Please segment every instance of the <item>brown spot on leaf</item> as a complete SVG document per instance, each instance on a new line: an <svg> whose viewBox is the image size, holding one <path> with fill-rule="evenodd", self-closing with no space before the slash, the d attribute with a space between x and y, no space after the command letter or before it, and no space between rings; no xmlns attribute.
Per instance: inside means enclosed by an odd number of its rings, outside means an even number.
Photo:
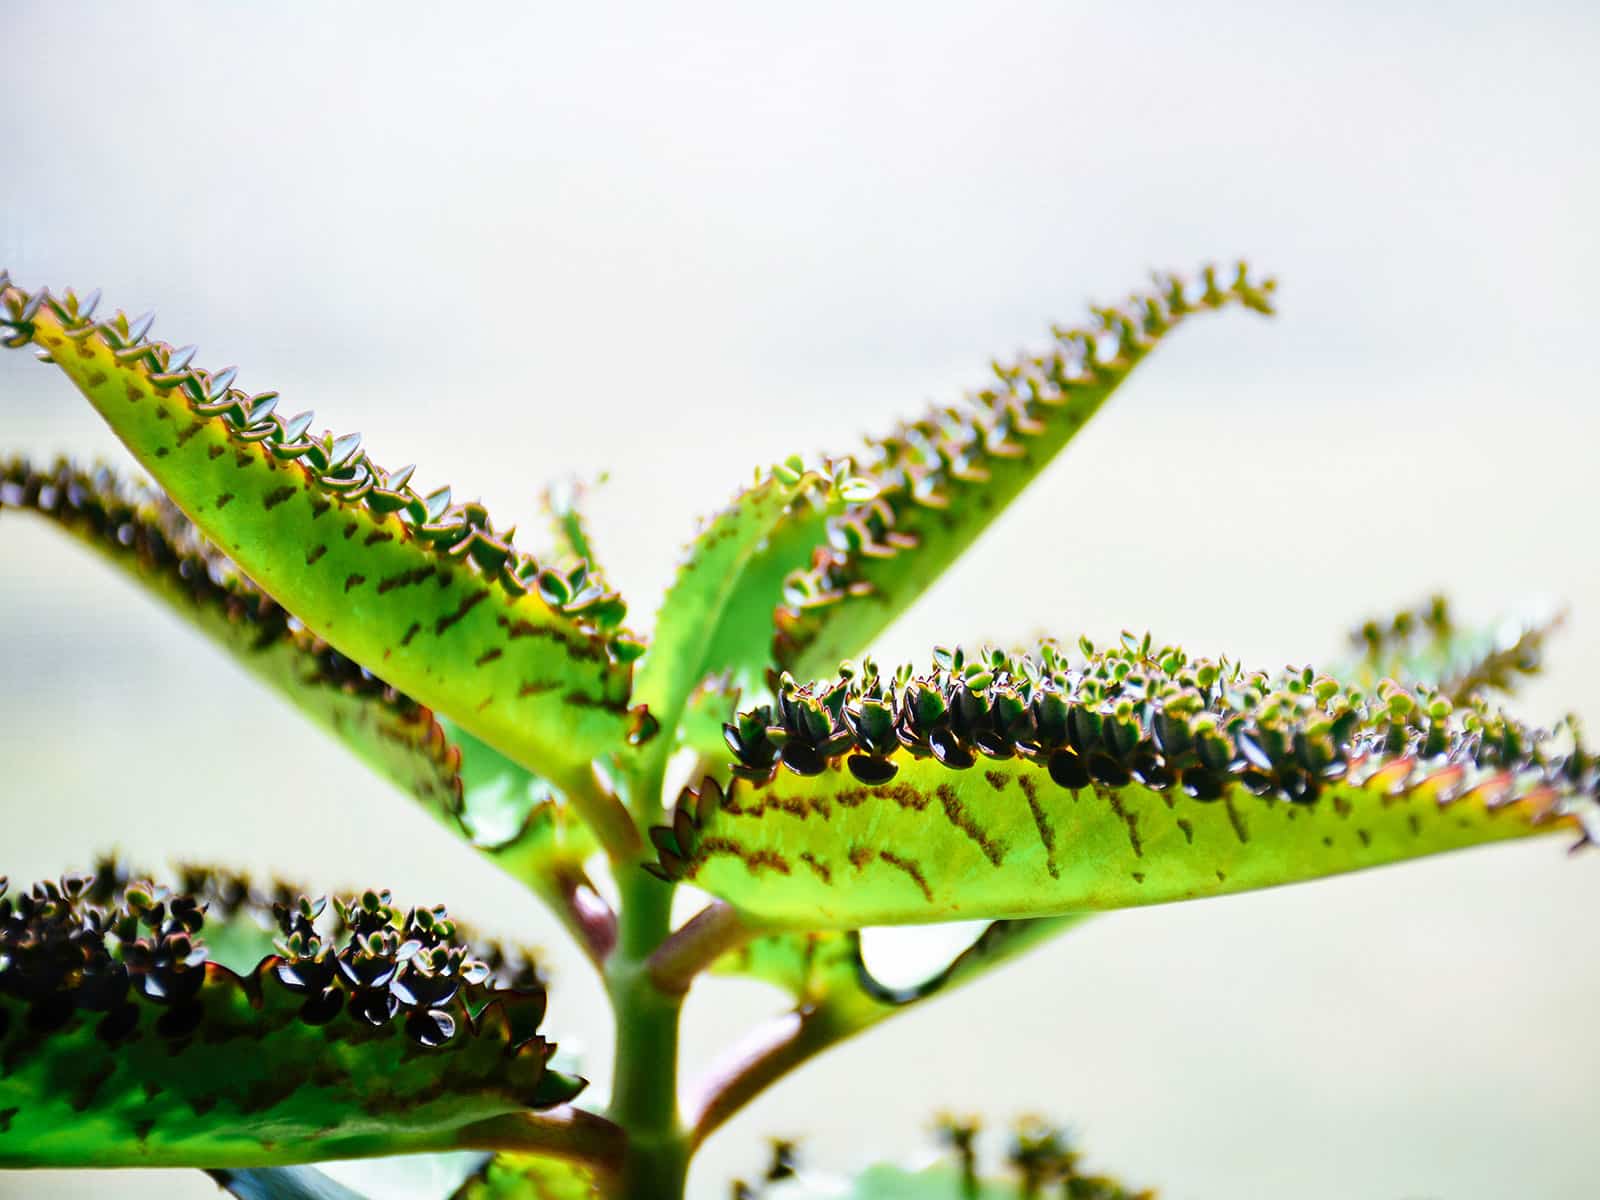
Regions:
<svg viewBox="0 0 1600 1200"><path fill-rule="evenodd" d="M405 571L393 576L380 580L377 586L378 594L384 594L397 588L407 587L423 582L433 574L436 569L432 566L424 566Z"/></svg>
<svg viewBox="0 0 1600 1200"><path fill-rule="evenodd" d="M222 455L225 451L223 447L219 445L212 445L207 448L207 455L209 460L214 460Z"/></svg>
<svg viewBox="0 0 1600 1200"><path fill-rule="evenodd" d="M267 494L263 499L263 508L269 510L286 501L294 495L295 489L291 486L286 485L275 489Z"/></svg>
<svg viewBox="0 0 1600 1200"><path fill-rule="evenodd" d="M419 632L421 627L419 623L413 622L401 638L399 643L402 647L408 645L413 637Z"/></svg>
<svg viewBox="0 0 1600 1200"><path fill-rule="evenodd" d="M318 544L308 551L306 555L306 565L311 566L320 559L327 551L328 547L324 544Z"/></svg>
<svg viewBox="0 0 1600 1200"><path fill-rule="evenodd" d="M999 867L1003 856L1003 848L991 839L966 810L955 790L949 784L941 784L936 791L941 803L944 815L950 824L968 836L979 848L992 865Z"/></svg>
<svg viewBox="0 0 1600 1200"><path fill-rule="evenodd" d="M801 861L816 874L824 884L831 885L831 869L809 852L802 852L800 856Z"/></svg>
<svg viewBox="0 0 1600 1200"><path fill-rule="evenodd" d="M880 861L908 874L916 884L928 902L933 902L933 894L918 864L913 860L898 856L888 850L878 852Z"/></svg>
<svg viewBox="0 0 1600 1200"><path fill-rule="evenodd" d="M228 504L235 496L231 493L222 493L217 498L215 502L215 507L220 510Z"/></svg>
<svg viewBox="0 0 1600 1200"><path fill-rule="evenodd" d="M503 652L500 648L496 647L485 652L475 660L475 666L481 667L497 659L502 656Z"/></svg>
<svg viewBox="0 0 1600 1200"><path fill-rule="evenodd" d="M436 636L442 636L446 631L466 617L475 606L489 597L488 589L482 589L472 594L464 597L454 612L438 618L434 626Z"/></svg>
<svg viewBox="0 0 1600 1200"><path fill-rule="evenodd" d="M1125 808L1117 795L1113 794L1108 797L1108 804L1112 811L1126 825L1130 845L1136 857L1142 857L1142 841L1138 832L1138 814Z"/></svg>
<svg viewBox="0 0 1600 1200"><path fill-rule="evenodd" d="M366 577L358 573L353 573L348 575L344 583L344 592L348 593L355 587L362 585L366 582Z"/></svg>
<svg viewBox="0 0 1600 1200"><path fill-rule="evenodd" d="M383 542L392 541L394 535L387 531L379 529L369 533L363 540L363 545L368 547Z"/></svg>

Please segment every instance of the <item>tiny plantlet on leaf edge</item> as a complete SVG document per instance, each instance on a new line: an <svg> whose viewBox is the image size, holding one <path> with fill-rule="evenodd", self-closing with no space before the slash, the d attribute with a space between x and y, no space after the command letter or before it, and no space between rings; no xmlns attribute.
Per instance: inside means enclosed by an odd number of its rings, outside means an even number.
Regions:
<svg viewBox="0 0 1600 1200"><path fill-rule="evenodd" d="M110 467L0 458L0 508L47 520L126 573L542 902L599 971L615 1015L615 1065L605 1101L586 1107L585 1080L552 1068L543 980L523 955L478 943L441 907L402 908L379 889L326 903L299 887L192 867L167 883L115 863L0 892L0 1167L159 1166L201 1168L237 1197L358 1196L315 1170L323 1160L477 1151L453 1195L471 1200L558 1195L681 1198L692 1156L731 1116L813 1056L1060 934L1095 912L1276 886L1497 841L1554 833L1581 847L1600 829L1600 767L1570 718L1532 729L1496 703L1537 667L1556 614L1485 632L1457 627L1444 600L1363 625L1345 662L1268 673L1129 633L1112 646L1044 641L1025 650L938 646L925 666L882 667L865 652L1047 466L1153 348L1189 317L1231 308L1271 313L1274 284L1239 268L1171 277L995 370L987 388L835 455L772 465L700 526L645 638L628 629L572 489L547 492L545 537L529 552L479 504L411 488L412 467L380 468L358 436L316 431L316 422L151 335L152 317L96 316L98 297L24 290L0 271L0 340L59 367L156 483L131 483ZM945 1163L920 1172L869 1168L849 1196L1145 1196L1088 1170L1062 1130L1038 1120L1017 1127L1000 1177L986 1175L972 1122L944 1120ZM679 1104L678 1028L684 995L704 972L766 979L794 1005L702 1078L687 1112ZM861 957L863 927L978 919L989 923L968 950L915 989L885 986ZM735 1184L735 1195L812 1196L790 1144L777 1143L764 1181ZM711 896L699 914L672 929L671 899L688 882ZM666 796L669 759L688 749L696 762L689 787Z"/></svg>

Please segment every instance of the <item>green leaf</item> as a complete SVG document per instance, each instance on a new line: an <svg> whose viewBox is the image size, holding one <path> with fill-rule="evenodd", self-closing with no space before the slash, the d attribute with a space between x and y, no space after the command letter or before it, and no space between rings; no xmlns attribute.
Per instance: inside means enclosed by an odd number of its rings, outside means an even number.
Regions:
<svg viewBox="0 0 1600 1200"><path fill-rule="evenodd" d="M1074 665L1050 643L1035 656L943 652L930 675L868 676L782 691L777 707L746 712L729 732L739 758L728 789L711 782L680 800L672 826L653 831L663 874L695 883L762 925L811 929L1095 911L1229 893L1304 880L1494 841L1595 828L1600 768L1565 725L1550 733L1527 729L1476 700L1459 707L1427 687L1365 694L1307 670L1272 678L1125 635L1124 644Z"/></svg>
<svg viewBox="0 0 1600 1200"><path fill-rule="evenodd" d="M532 1155L502 1154L496 1156L454 1194L451 1200L590 1200L601 1195L597 1176L587 1167Z"/></svg>
<svg viewBox="0 0 1600 1200"><path fill-rule="evenodd" d="M452 823L462 804L459 756L430 710L393 689L291 619L289 614L258 588L158 491L126 482L106 467L84 470L60 459L47 470L37 470L24 458L0 459L0 507L37 514L68 532L163 601L322 728L340 740L368 766Z"/></svg>
<svg viewBox="0 0 1600 1200"><path fill-rule="evenodd" d="M383 894L364 893L341 918L350 932L342 947L319 933L319 906L309 901L286 902L278 914L281 948L244 975L205 959L203 902L132 880L106 899L104 878L68 875L0 903L0 1166L187 1166L235 1168L503 1144L503 1119L568 1102L583 1083L546 1069L554 1047L536 1033L546 1008L543 988L496 989L484 983L490 968L469 958L443 909L398 911Z"/></svg>
<svg viewBox="0 0 1600 1200"><path fill-rule="evenodd" d="M1542 667L1545 642L1563 624L1564 613L1547 607L1509 616L1485 628L1463 628L1456 624L1445 596L1433 596L1425 605L1370 620L1351 632L1350 640L1359 657L1334 669L1333 674L1371 689L1388 677L1405 683L1430 685L1459 703L1474 693L1492 690L1512 693L1522 679L1536 674Z"/></svg>
<svg viewBox="0 0 1600 1200"><path fill-rule="evenodd" d="M1122 308L1094 309L1094 322L1082 328L1057 329L1054 350L994 368L998 381L960 408L938 409L874 442L855 468L878 485L878 494L829 521L828 536L807 568L790 577L777 617L775 656L780 665L802 678L816 678L870 645L988 526L1053 459L1165 335L1189 316L1237 305L1269 314L1274 283L1251 281L1242 263L1233 284L1223 287L1209 268L1200 287L1187 289L1177 277L1159 278L1156 291L1136 295Z"/></svg>
<svg viewBox="0 0 1600 1200"><path fill-rule="evenodd" d="M296 622L247 578L161 493L122 481L106 467L83 471L62 460L43 472L16 458L0 461L0 506L36 513L69 532L141 583L384 777L419 800L453 832L465 838L565 914L569 889L587 884L582 865L597 849L591 832L541 780L481 740L374 677Z"/></svg>
<svg viewBox="0 0 1600 1200"><path fill-rule="evenodd" d="M781 582L770 552L774 540L791 536L794 529L813 530L802 537L820 536L822 520L830 513L842 511L848 475L804 468L797 460L766 471L707 522L690 547L657 615L655 635L640 667L633 696L645 705L673 744L691 695L709 673L734 673L733 686L748 685L758 662L764 671L770 628L772 596Z"/></svg>
<svg viewBox="0 0 1600 1200"><path fill-rule="evenodd" d="M409 489L410 469L386 473L361 450L359 436L310 435L310 417L281 418L273 395L250 396L232 387L233 371L207 372L187 365L188 353L143 338L122 314L97 324L70 294L61 300L6 287L0 294L8 314L0 323L10 345L35 345L60 367L183 510L262 588L336 649L568 791L588 784L591 760L622 748L634 717L628 710L631 664L639 645L615 627L622 614L616 598L594 590L552 599L541 564L513 547L510 532L496 530L479 504L451 504L448 489L422 498Z"/></svg>
<svg viewBox="0 0 1600 1200"><path fill-rule="evenodd" d="M1006 1149L1005 1174L991 1175L981 1171L976 1148L979 1136L977 1122L942 1118L939 1131L947 1151L942 1161L915 1169L888 1164L873 1165L848 1178L813 1173L793 1167L792 1159L768 1173L768 1183L757 1190L741 1184L743 1196L765 1200L1029 1200L1034 1197L1059 1196L1069 1200L1154 1200L1154 1191L1135 1192L1107 1176L1089 1174L1066 1132L1035 1117L1019 1121Z"/></svg>

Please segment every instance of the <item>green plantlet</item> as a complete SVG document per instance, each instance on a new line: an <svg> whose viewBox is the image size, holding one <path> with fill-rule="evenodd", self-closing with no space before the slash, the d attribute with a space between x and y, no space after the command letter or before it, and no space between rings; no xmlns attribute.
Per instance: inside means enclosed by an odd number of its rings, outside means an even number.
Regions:
<svg viewBox="0 0 1600 1200"><path fill-rule="evenodd" d="M192 867L160 880L115 863L0 892L0 1167L193 1166L248 1200L360 1196L315 1169L321 1160L476 1151L451 1185L463 1200L556 1196L681 1197L691 1157L733 1114L813 1056L1060 934L1096 912L1270 887L1492 842L1552 834L1582 846L1600 829L1600 768L1569 719L1529 729L1501 711L1496 700L1538 666L1554 614L1480 631L1458 629L1443 599L1360 627L1348 662L1265 673L1130 632L1102 648L1083 638L1016 649L948 643L923 666L880 667L865 651L1044 469L1158 343L1189 317L1234 307L1269 314L1274 286L1239 270L1170 278L995 372L986 390L829 458L789 458L756 474L696 535L646 637L634 634L594 552L577 488L547 491L548 549L530 554L478 504L411 488L412 468L381 468L358 435L335 434L152 335L150 318L96 317L96 297L25 291L0 272L0 341L54 364L93 405L157 486L126 482L109 468L0 459L0 508L46 519L123 570L549 907L601 974L616 1017L615 1076L591 1106L584 1079L552 1068L544 982L526 954L478 940L442 906L402 907L380 887L325 902L300 886ZM972 1122L944 1119L945 1161L920 1171L872 1167L841 1192L814 1190L791 1143L776 1143L765 1179L733 1188L745 1197L1148 1197L1089 1170L1065 1131L1033 1118L1018 1126L995 1174ZM698 1108L679 1110L677 1028L684 994L704 972L761 979L787 992L794 1008L702 1083ZM863 927L978 919L988 924L968 949L915 988L886 986L862 959ZM685 883L710 895L700 913L673 929L671 901ZM695 761L689 786L668 796L669 763L683 750Z"/></svg>

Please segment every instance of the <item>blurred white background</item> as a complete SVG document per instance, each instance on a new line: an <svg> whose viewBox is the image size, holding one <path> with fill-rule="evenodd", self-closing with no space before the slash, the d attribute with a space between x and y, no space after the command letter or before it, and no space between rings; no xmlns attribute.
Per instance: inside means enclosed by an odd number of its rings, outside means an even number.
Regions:
<svg viewBox="0 0 1600 1200"><path fill-rule="evenodd" d="M599 551L644 627L690 530L761 461L830 448L983 382L986 365L1166 268L1243 255L1282 278L1280 319L1212 318L1175 336L979 548L882 641L882 657L923 659L933 641L1142 629L1267 667L1328 657L1358 617L1447 588L1467 615L1487 617L1536 593L1569 600L1575 614L1523 711L1547 720L1573 708L1600 722L1600 573L1594 561L1600 346L1597 12L1592 5L1117 3L526 6L8 5L0 86L0 260L25 287L104 287L109 307L158 308L157 332L341 430L362 429L375 456L529 524L544 480L612 473L593 501ZM1178 1200L1589 1197L1600 1072L1594 922L1600 866L1547 843L1485 851L1291 890L1113 916L810 1067L718 1135L692 1179L702 1197L764 1161L764 1135L801 1135L812 1162L840 1167L917 1148L933 1110L1054 1113L1081 1131L1093 1160ZM375 882L548 946L558 981L549 1026L603 1078L610 1046L598 986L535 907L142 596L49 530L7 515L0 523L0 868L17 881L60 871L115 843L137 857L229 858L336 887ZM123 457L66 381L21 353L0 357L1 450ZM200 1175L0 1175L0 1197L215 1195ZM691 998L687 1047L691 1065L779 1002L759 986L711 983Z"/></svg>

